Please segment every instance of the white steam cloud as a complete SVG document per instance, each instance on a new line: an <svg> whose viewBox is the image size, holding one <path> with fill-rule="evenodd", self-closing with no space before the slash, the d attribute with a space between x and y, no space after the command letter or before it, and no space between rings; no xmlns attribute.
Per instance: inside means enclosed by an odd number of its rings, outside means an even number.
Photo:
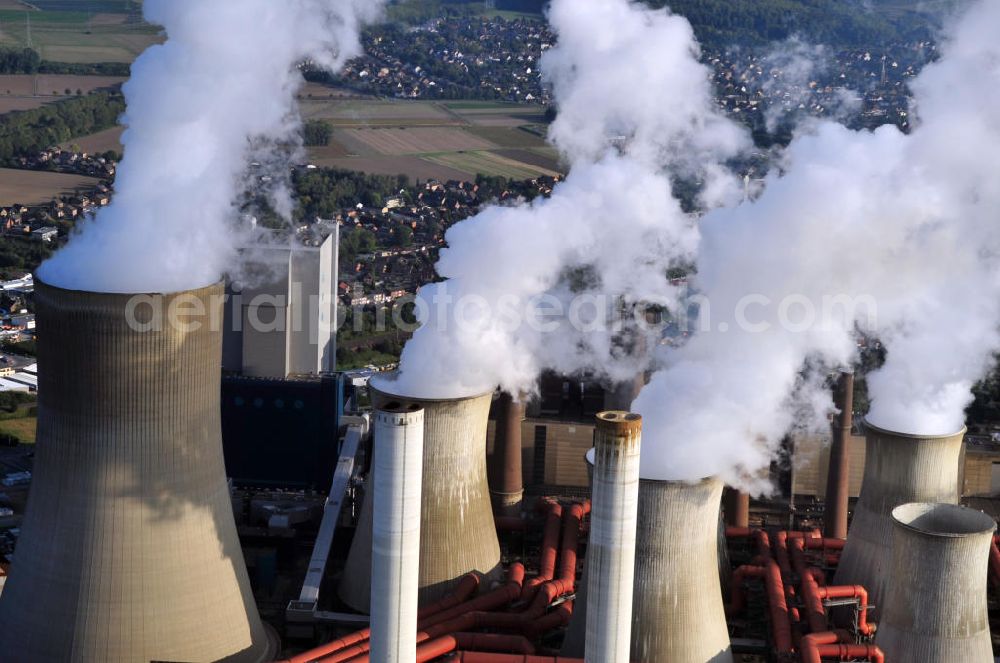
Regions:
<svg viewBox="0 0 1000 663"><path fill-rule="evenodd" d="M643 471L646 476L691 480L715 473L731 484L766 490L759 476L768 466L781 439L805 411L829 408L829 399L803 366L841 367L853 360L857 328L881 338L889 349L885 366L869 376L870 419L876 426L908 433L949 434L961 429L972 386L993 364L992 354L1000 345L1000 179L1000 44L994 34L1000 22L1000 3L978 3L952 30L940 61L927 67L913 84L917 117L910 136L889 125L872 132L855 132L830 122L813 125L787 148L783 172L769 177L764 194L754 202L707 213L701 224L697 286L711 307L710 329L665 358L665 369L654 377L634 406L644 417Z"/></svg>
<svg viewBox="0 0 1000 663"><path fill-rule="evenodd" d="M384 3L373 0L146 0L142 7L147 21L165 27L169 40L144 52L133 65L131 80L123 86L127 104L124 160L119 165L113 202L82 226L66 247L39 268L39 276L50 284L73 289L108 292L168 292L203 286L214 282L235 262L239 236L232 228L248 155L256 144L295 145L300 124L294 96L303 80L295 65L307 58L319 66L333 70L360 52L359 25L376 17Z"/></svg>
<svg viewBox="0 0 1000 663"><path fill-rule="evenodd" d="M621 350L616 331L597 323L596 316L640 299L675 306L680 295L665 278L669 266L692 259L699 239L696 224L672 195L671 175L699 179L703 184L702 204L710 206L738 199L740 186L722 164L749 146L747 133L715 110L709 70L698 62L698 48L688 21L664 11L652 11L624 0L579 3L574 0L553 0L548 16L559 43L541 59L542 76L551 84L560 115L551 128L551 141L570 163L569 176L544 200L508 207L492 207L450 229L436 270L447 281L422 288L419 294L426 307L417 311L423 325L404 349L396 391L428 397L452 397L493 390L498 384L511 393L533 390L540 371L549 368L568 373L587 369L615 380L633 377L642 361Z"/></svg>

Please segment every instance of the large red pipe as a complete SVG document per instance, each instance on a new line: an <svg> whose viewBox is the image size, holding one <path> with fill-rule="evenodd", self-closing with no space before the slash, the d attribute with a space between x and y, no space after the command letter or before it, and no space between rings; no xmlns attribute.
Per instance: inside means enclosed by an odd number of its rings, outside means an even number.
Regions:
<svg viewBox="0 0 1000 663"><path fill-rule="evenodd" d="M416 663L426 663L461 648L479 651L499 652L526 655L535 654L535 647L524 636L472 633L455 633L420 644L417 648Z"/></svg>
<svg viewBox="0 0 1000 663"><path fill-rule="evenodd" d="M876 628L867 622L868 605L868 591L860 585L820 587L811 569L806 565L804 553L805 547L805 539L793 539L791 550L795 568L801 579L803 599L806 609L810 630L815 633L827 631L828 625L824 603L824 599L845 598L856 599L858 603L858 631L864 635L872 635Z"/></svg>
<svg viewBox="0 0 1000 663"><path fill-rule="evenodd" d="M418 619L427 618L437 613L464 603L479 587L480 579L476 574L471 573L462 577L455 589L451 594L433 603L421 607L418 612ZM370 629L366 628L287 659L284 663L309 663L320 660L325 656L339 651L353 645L367 641L370 636Z"/></svg>
<svg viewBox="0 0 1000 663"><path fill-rule="evenodd" d="M479 652L470 652L460 651L452 661L454 663L584 663L584 659L562 657L538 656L510 654L498 654Z"/></svg>
<svg viewBox="0 0 1000 663"><path fill-rule="evenodd" d="M876 646L843 643L847 638L846 634L839 632L821 632L806 635L800 643L801 657L802 663L822 663L822 659L833 659L839 661L848 661L862 658L873 663L885 663L884 653Z"/></svg>

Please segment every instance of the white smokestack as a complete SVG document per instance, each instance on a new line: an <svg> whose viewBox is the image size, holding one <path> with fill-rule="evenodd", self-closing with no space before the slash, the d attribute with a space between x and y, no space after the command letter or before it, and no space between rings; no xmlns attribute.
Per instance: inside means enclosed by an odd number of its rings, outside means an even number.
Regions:
<svg viewBox="0 0 1000 663"><path fill-rule="evenodd" d="M890 582L875 642L883 651L887 661L919 661L923 663L990 663L994 661L987 602L987 572L990 549L996 523L984 513L955 505L911 503L896 508L893 512L892 562Z"/></svg>
<svg viewBox="0 0 1000 663"><path fill-rule="evenodd" d="M93 219L81 224L81 232L38 272L48 282L59 287L104 292L170 292L212 284L234 261L239 240L231 226L237 215L234 207L252 143L264 146L271 160L287 145L298 143L299 118L294 97L303 80L295 65L306 59L333 71L360 52L359 33L361 22L375 18L384 3L380 0L148 0L142 4L145 19L166 29L167 43L150 47L132 65L132 78L123 88L127 102L124 158L118 167L114 200ZM279 178L287 174L287 163L276 173Z"/></svg>
<svg viewBox="0 0 1000 663"><path fill-rule="evenodd" d="M591 522L587 559L588 569L585 658L588 663L628 663L630 659L632 604L638 503L641 417L625 412L604 412L597 415L596 426Z"/></svg>
<svg viewBox="0 0 1000 663"><path fill-rule="evenodd" d="M371 603L371 660L376 663L406 663L415 660L419 585L421 495L424 424L423 410L416 405L397 403L384 404L375 416L372 494L373 502L373 528Z"/></svg>

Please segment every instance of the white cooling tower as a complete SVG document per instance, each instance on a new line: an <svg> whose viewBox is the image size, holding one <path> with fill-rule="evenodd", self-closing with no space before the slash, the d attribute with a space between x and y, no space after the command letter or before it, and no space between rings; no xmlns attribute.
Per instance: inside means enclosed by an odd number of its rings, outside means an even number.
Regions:
<svg viewBox="0 0 1000 663"><path fill-rule="evenodd" d="M500 551L486 475L486 434L492 393L447 400L422 399L394 394L392 380L372 380L373 398L376 409L390 402L414 403L423 408L424 417L419 584L421 605L439 599L452 590L463 575L472 571L485 577L483 587L501 576ZM340 598L355 610L368 613L370 609L372 532L372 501L366 498L339 590Z"/></svg>
<svg viewBox="0 0 1000 663"><path fill-rule="evenodd" d="M892 554L885 603L875 642L881 648L889 662L954 663L990 663L994 662L987 603L987 570L992 538L997 525L992 518L978 511L950 504L909 503L898 507L892 512L893 525Z"/></svg>
<svg viewBox="0 0 1000 663"><path fill-rule="evenodd" d="M959 466L965 429L951 435L941 436L910 435L883 430L866 422L867 449L863 482L846 543L834 581L836 585L861 585L867 587L873 608L869 616L877 621L885 596L885 587L891 567L892 510L902 504L913 502L945 503L956 504L959 500Z"/></svg>
<svg viewBox="0 0 1000 663"><path fill-rule="evenodd" d="M710 478L694 483L641 479L639 489L639 497L632 635L632 661L643 663L733 663L718 570L718 528L723 484L718 479Z"/></svg>
<svg viewBox="0 0 1000 663"><path fill-rule="evenodd" d="M223 461L220 420L221 331L211 323L222 319L222 284L182 293L138 296L69 291L34 282L38 324L39 418L35 471L14 564L0 602L0 661L15 663L129 663L155 661L270 661L269 643L255 606L236 530ZM170 311L190 313L172 320ZM152 312L163 312L158 325Z"/></svg>

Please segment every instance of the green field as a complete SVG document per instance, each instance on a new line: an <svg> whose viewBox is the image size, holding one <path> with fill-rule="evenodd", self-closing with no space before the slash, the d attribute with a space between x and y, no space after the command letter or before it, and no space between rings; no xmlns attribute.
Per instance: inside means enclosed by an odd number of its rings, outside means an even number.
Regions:
<svg viewBox="0 0 1000 663"><path fill-rule="evenodd" d="M160 28L133 20L133 16L121 12L97 13L85 11L42 11L3 9L0 13L0 45L19 47L33 47L46 60L75 63L114 62L130 62L149 46L162 40ZM77 2L76 6L86 6L86 2ZM58 3L65 6L72 3Z"/></svg>
<svg viewBox="0 0 1000 663"><path fill-rule="evenodd" d="M9 434L19 439L23 443L34 443L36 438L37 421L37 417L26 417L12 419L0 420L0 434Z"/></svg>

